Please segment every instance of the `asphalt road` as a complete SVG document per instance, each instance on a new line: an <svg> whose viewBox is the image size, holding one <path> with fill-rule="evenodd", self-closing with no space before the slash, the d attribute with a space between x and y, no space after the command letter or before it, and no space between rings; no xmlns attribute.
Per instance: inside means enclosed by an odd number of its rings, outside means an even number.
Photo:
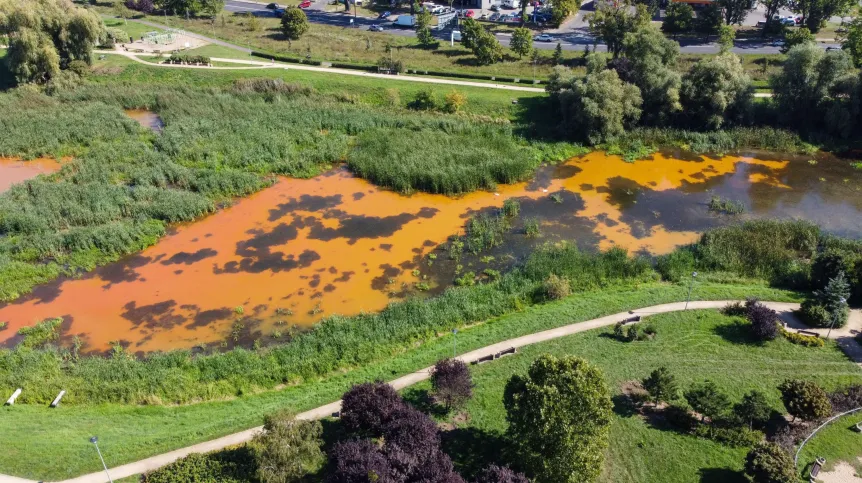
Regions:
<svg viewBox="0 0 862 483"><path fill-rule="evenodd" d="M342 13L328 12L323 11L327 0L314 0L311 7L305 10L310 22L339 27L367 30L372 25L378 24L384 26L384 31L376 34L385 35L415 36L415 30L393 26L392 21L374 19ZM569 30L550 34L552 38L552 42L534 42L534 47L546 50L554 50L558 41L564 51L581 51L594 45L594 39L589 33L585 25L576 21ZM736 42L733 52L739 54L776 54L780 52L780 48L762 40L741 40ZM240 0L227 0L225 10L236 13L249 13L259 16L274 16L273 10L267 9L266 4ZM719 52L718 45L714 43L700 43L693 41L682 41L679 46L682 53L706 54ZM445 41L449 41L449 29L435 32L435 36ZM496 34L501 45L508 46L510 37L506 34ZM606 51L605 44L597 43L597 51ZM585 5L583 10L577 15L582 18L589 5ZM822 47L841 47L836 43L832 44L826 43ZM757 12L752 12L749 17L757 16ZM294 4L295 0L291 0L290 6Z"/></svg>

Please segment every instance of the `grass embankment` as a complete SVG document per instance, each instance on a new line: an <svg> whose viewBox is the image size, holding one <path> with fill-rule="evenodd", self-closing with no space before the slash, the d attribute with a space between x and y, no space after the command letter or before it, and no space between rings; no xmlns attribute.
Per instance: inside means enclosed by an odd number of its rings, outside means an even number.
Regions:
<svg viewBox="0 0 862 483"><path fill-rule="evenodd" d="M549 353L557 356L574 355L584 358L602 369L614 394L620 394L622 385L628 381L644 379L655 367L666 366L675 375L682 390L706 379L712 380L735 402L747 392L755 389L764 392L774 410L785 413L777 386L786 378L814 379L829 390L861 381L862 370L850 361L833 342L822 348L806 348L780 339L760 345L749 340L745 320L725 316L712 309L654 315L646 319L658 330L654 340L626 343L610 337L611 328L596 330L526 347L515 356L472 368L475 396L466 407L466 424L463 414L454 422L456 429L444 437L445 447L466 477L493 460L502 464L499 439L507 427L502 399L506 382L513 374L526 372L531 362L541 354ZM681 433L637 414L626 413L623 405L617 405L611 429L610 445L601 482L641 482L744 481L741 472L747 448L734 448L709 440ZM429 384L423 383L406 392L429 390Z"/></svg>
<svg viewBox="0 0 862 483"><path fill-rule="evenodd" d="M65 403L53 411L44 404L24 404L1 408L0 429L0 442L6 450L0 454L0 472L34 478L58 479L98 470L100 464L87 440L92 434L97 434L108 465L113 466L210 439L261 424L263 415L284 408L302 411L335 400L354 383L377 379L389 380L432 364L438 359L452 354L452 338L448 330L428 331L421 345L410 344L411 350L395 350L379 356L379 360L353 365L350 370L282 390L239 396L227 401L217 401L184 406L134 406L114 404L77 405ZM557 302L525 308L521 311L461 328L457 336L458 352L464 352L503 340L563 325L635 308L685 299L688 286L659 283L645 283L636 287L618 288L579 294ZM693 299L739 299L750 295L772 300L797 301L801 298L795 293L759 285L703 283L695 287ZM251 353L243 351L233 354L249 358ZM53 458L42 458L48 452Z"/></svg>
<svg viewBox="0 0 862 483"><path fill-rule="evenodd" d="M841 461L854 467L858 474L862 474L862 438L862 434L856 428L856 423L862 423L862 411L838 419L816 434L805 446L799 457L800 467L807 465L819 457L825 458L827 462L823 471L830 471Z"/></svg>

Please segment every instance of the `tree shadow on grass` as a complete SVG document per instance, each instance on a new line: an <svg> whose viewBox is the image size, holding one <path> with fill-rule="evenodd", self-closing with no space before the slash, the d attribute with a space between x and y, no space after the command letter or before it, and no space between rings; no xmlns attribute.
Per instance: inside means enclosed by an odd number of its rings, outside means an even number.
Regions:
<svg viewBox="0 0 862 483"><path fill-rule="evenodd" d="M737 471L726 468L702 468L699 470L700 476L699 483L743 483L747 481L744 475L741 471Z"/></svg>
<svg viewBox="0 0 862 483"><path fill-rule="evenodd" d="M402 392L402 397L408 404L421 411L434 417L444 417L448 412L441 406L435 403L435 401L427 389L420 389L410 388Z"/></svg>
<svg viewBox="0 0 862 483"><path fill-rule="evenodd" d="M749 323L737 320L732 323L720 325L713 328L713 332L727 341L736 344L758 346L763 345L763 342L756 339L751 335L751 329Z"/></svg>
<svg viewBox="0 0 862 483"><path fill-rule="evenodd" d="M633 398L627 394L619 394L612 397L613 408L613 412L620 417L628 418L639 414L638 406Z"/></svg>
<svg viewBox="0 0 862 483"><path fill-rule="evenodd" d="M440 55L444 56L448 58L457 57L464 57L473 55L468 51L461 50L455 49L438 49L433 52L434 55Z"/></svg>
<svg viewBox="0 0 862 483"><path fill-rule="evenodd" d="M507 465L515 469L514 451L507 439L501 433L488 431L476 428L469 427L467 428L458 428L441 433L443 451L451 457L457 471L469 481L477 475L479 471L491 464Z"/></svg>

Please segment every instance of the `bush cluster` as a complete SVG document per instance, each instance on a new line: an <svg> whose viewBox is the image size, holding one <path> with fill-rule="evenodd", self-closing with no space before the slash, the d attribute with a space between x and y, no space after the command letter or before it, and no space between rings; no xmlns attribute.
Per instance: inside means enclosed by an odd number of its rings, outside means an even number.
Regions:
<svg viewBox="0 0 862 483"><path fill-rule="evenodd" d="M211 60L209 57L200 55L193 55L176 53L172 53L170 57L167 60L172 63L191 64L203 64L207 65L210 64Z"/></svg>

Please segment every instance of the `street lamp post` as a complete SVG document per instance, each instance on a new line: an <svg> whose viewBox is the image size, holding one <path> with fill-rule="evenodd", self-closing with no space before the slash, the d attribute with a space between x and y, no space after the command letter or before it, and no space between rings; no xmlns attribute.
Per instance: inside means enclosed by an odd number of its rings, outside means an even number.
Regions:
<svg viewBox="0 0 862 483"><path fill-rule="evenodd" d="M687 310L690 300L693 287L693 283L697 275L696 271L692 273L692 277L690 281L690 284L687 299L684 310Z"/></svg>
<svg viewBox="0 0 862 483"><path fill-rule="evenodd" d="M456 358L457 354L457 333L458 333L457 329L453 329L453 360Z"/></svg>
<svg viewBox="0 0 862 483"><path fill-rule="evenodd" d="M110 476L109 472L98 446L98 440L97 436L93 436L88 440L93 443L96 449L103 466L105 472L108 477L110 483L114 483Z"/></svg>
<svg viewBox="0 0 862 483"><path fill-rule="evenodd" d="M841 310L846 303L847 302L845 298L841 297L839 300L839 305L833 314L832 321L829 330L827 334L827 339L829 339L833 328L836 323Z"/></svg>

